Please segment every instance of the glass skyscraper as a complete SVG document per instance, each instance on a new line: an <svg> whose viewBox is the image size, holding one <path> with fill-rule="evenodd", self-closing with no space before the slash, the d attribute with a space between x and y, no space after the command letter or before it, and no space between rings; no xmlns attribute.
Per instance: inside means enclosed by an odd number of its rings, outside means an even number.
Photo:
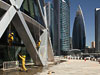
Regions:
<svg viewBox="0 0 100 75"><path fill-rule="evenodd" d="M77 11L76 14L76 15L73 28L72 41L73 45L73 49L77 49L84 50L85 49L86 39L85 28L85 24L83 14L80 6L79 6Z"/></svg>
<svg viewBox="0 0 100 75"><path fill-rule="evenodd" d="M66 53L70 48L70 7L69 0L54 0L54 16L55 14L54 19L55 20L54 23L55 21L54 25L54 29L55 35L54 33L55 37L54 37L55 39L54 42L55 40L54 45L55 45L54 48L56 45L56 50L57 54L58 52L62 54L66 54Z"/></svg>
<svg viewBox="0 0 100 75"><path fill-rule="evenodd" d="M60 0L60 49L62 53L63 54L69 50L70 48L70 9L69 0Z"/></svg>
<svg viewBox="0 0 100 75"><path fill-rule="evenodd" d="M95 44L96 52L100 52L100 8L96 8L95 13Z"/></svg>
<svg viewBox="0 0 100 75"><path fill-rule="evenodd" d="M59 56L60 54L60 0L53 0L54 6L54 33L53 46L54 54Z"/></svg>

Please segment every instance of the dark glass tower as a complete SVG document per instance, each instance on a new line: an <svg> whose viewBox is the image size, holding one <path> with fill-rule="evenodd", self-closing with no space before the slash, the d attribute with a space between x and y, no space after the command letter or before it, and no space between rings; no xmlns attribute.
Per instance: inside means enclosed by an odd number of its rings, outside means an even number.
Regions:
<svg viewBox="0 0 100 75"><path fill-rule="evenodd" d="M53 0L54 6L54 33L53 46L54 51L55 55L60 55L60 0Z"/></svg>
<svg viewBox="0 0 100 75"><path fill-rule="evenodd" d="M76 14L75 20L74 23L73 32L72 37L73 49L77 49L84 50L85 48L86 40L85 27L84 19L82 11L80 6L79 6L77 11Z"/></svg>
<svg viewBox="0 0 100 75"><path fill-rule="evenodd" d="M53 47L56 55L65 54L66 54L66 53L70 48L70 41L69 43L70 39L70 7L69 0L54 0L54 34Z"/></svg>
<svg viewBox="0 0 100 75"><path fill-rule="evenodd" d="M95 13L95 44L96 52L100 52L100 8L96 8Z"/></svg>

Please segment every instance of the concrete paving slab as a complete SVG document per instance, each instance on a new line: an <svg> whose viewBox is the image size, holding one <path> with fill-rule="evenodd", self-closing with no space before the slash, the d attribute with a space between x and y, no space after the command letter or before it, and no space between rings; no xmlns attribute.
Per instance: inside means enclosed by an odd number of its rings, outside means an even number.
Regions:
<svg viewBox="0 0 100 75"><path fill-rule="evenodd" d="M68 61L54 66L49 68L49 69L44 72L43 72L38 75L100 75L100 64L97 62L91 61L87 60L89 61L79 60L68 60ZM54 72L56 73L47 74L49 71Z"/></svg>

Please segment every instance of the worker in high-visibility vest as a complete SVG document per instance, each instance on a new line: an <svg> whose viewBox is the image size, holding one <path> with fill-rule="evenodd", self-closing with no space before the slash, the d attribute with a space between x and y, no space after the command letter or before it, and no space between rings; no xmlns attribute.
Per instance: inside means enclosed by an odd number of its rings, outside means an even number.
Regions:
<svg viewBox="0 0 100 75"><path fill-rule="evenodd" d="M40 39L36 46L37 49L41 48L40 47L41 41Z"/></svg>
<svg viewBox="0 0 100 75"><path fill-rule="evenodd" d="M8 36L8 40L9 46L11 46L13 41L14 41L14 33L10 33Z"/></svg>
<svg viewBox="0 0 100 75"><path fill-rule="evenodd" d="M26 56L25 55L23 56L19 55L19 56L22 60L22 69L25 71L27 71L27 68L25 66L25 62Z"/></svg>

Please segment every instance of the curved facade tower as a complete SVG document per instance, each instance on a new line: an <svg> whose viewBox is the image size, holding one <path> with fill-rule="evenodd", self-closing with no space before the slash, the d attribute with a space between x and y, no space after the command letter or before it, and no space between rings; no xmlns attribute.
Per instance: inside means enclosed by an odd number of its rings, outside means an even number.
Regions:
<svg viewBox="0 0 100 75"><path fill-rule="evenodd" d="M72 37L73 49L79 49L84 50L85 48L86 40L85 27L84 19L82 11L80 5L78 9L79 10L77 10L75 19L74 24Z"/></svg>

